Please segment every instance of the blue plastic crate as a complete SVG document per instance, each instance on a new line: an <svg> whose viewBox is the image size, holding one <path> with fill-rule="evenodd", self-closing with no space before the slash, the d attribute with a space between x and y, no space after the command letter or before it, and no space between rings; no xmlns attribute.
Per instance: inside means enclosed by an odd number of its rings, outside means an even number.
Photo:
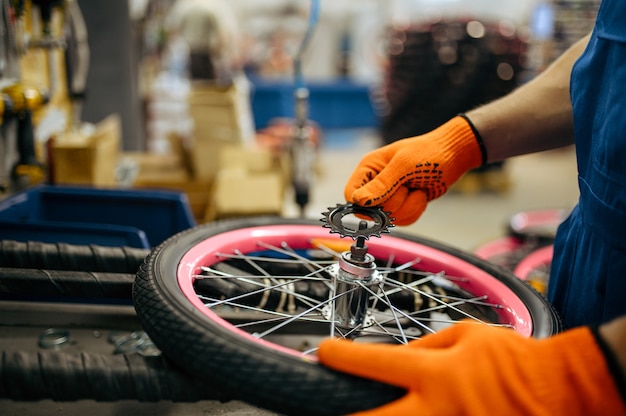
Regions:
<svg viewBox="0 0 626 416"><path fill-rule="evenodd" d="M14 195L0 202L0 238L22 241L63 242L75 244L92 244L146 248L154 247L172 235L176 233L196 225L186 194L173 191L155 191L116 189L100 189L80 187L40 185Z"/></svg>
<svg viewBox="0 0 626 416"><path fill-rule="evenodd" d="M149 248L150 244L144 231L134 227L82 223L59 222L32 221L15 223L17 222L0 221L0 240L12 240L25 242L34 241L45 243L62 243L83 245L84 244L96 244L101 246L145 248Z"/></svg>

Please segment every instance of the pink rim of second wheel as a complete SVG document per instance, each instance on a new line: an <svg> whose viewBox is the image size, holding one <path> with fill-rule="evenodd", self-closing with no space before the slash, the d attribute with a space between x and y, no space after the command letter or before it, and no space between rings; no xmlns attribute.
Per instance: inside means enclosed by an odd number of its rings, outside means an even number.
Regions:
<svg viewBox="0 0 626 416"><path fill-rule="evenodd" d="M518 264L514 270L514 274L523 280L527 280L533 271L541 267L545 267L550 266L553 255L553 245L549 245L536 250L531 253L527 256Z"/></svg>
<svg viewBox="0 0 626 416"><path fill-rule="evenodd" d="M495 257L512 252L523 246L523 243L518 238L510 236L506 236L487 243L481 246L473 252L474 254L480 258L485 260L489 260Z"/></svg>

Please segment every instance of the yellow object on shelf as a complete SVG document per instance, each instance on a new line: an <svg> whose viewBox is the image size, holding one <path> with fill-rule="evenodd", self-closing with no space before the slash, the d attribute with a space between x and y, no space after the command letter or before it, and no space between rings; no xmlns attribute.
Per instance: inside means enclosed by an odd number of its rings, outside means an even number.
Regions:
<svg viewBox="0 0 626 416"><path fill-rule="evenodd" d="M54 182L60 184L75 184L99 186L111 186L116 185L116 178L115 171L120 152L121 134L121 123L119 115L114 114L109 116L96 125L93 132L72 131L56 137L52 145L53 174Z"/></svg>

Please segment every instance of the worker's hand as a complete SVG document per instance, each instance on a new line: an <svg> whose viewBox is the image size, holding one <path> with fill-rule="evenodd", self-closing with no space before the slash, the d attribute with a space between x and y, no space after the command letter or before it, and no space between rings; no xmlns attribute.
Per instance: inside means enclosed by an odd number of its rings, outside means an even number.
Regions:
<svg viewBox="0 0 626 416"><path fill-rule="evenodd" d="M478 140L468 120L458 116L427 134L397 141L367 154L361 161L350 177L343 193L347 201L362 206L381 206L395 217L397 225L407 225L416 221L425 210L427 202L440 196L467 171L480 165L485 161Z"/></svg>
<svg viewBox="0 0 626 416"><path fill-rule="evenodd" d="M609 372L606 360L591 330L587 327L578 328L547 339L537 340L523 337L512 330L473 323L460 323L452 327L402 346L395 345L354 343L346 340L327 340L321 343L318 354L321 363L337 370L401 387L409 391L401 399L373 410L362 412L360 416L444 415L625 415L626 411L615 383Z"/></svg>

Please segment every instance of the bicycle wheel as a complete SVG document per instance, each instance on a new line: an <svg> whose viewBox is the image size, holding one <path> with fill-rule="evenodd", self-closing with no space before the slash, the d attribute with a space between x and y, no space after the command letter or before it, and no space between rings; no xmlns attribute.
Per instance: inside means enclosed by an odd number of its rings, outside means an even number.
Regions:
<svg viewBox="0 0 626 416"><path fill-rule="evenodd" d="M314 354L316 342L327 336L343 336L359 342L405 342L437 330L459 319L470 319L492 325L506 325L527 336L546 337L560 330L558 317L548 303L528 285L508 272L467 253L418 237L395 233L368 240L369 251L375 258L384 280L368 289L368 315L358 326L350 328L335 323L332 306L338 296L332 273L338 251L347 249L351 243L321 227L319 222L265 217L234 220L202 225L172 237L151 253L140 268L133 289L134 303L141 323L155 344L177 365L206 382L228 392L233 397L284 414L344 414L376 407L400 397L404 392L394 387L336 372L319 365Z"/></svg>
<svg viewBox="0 0 626 416"><path fill-rule="evenodd" d="M549 280L550 271L554 248L553 244L537 249L522 259L513 271L515 275L526 281L541 294L546 294Z"/></svg>

